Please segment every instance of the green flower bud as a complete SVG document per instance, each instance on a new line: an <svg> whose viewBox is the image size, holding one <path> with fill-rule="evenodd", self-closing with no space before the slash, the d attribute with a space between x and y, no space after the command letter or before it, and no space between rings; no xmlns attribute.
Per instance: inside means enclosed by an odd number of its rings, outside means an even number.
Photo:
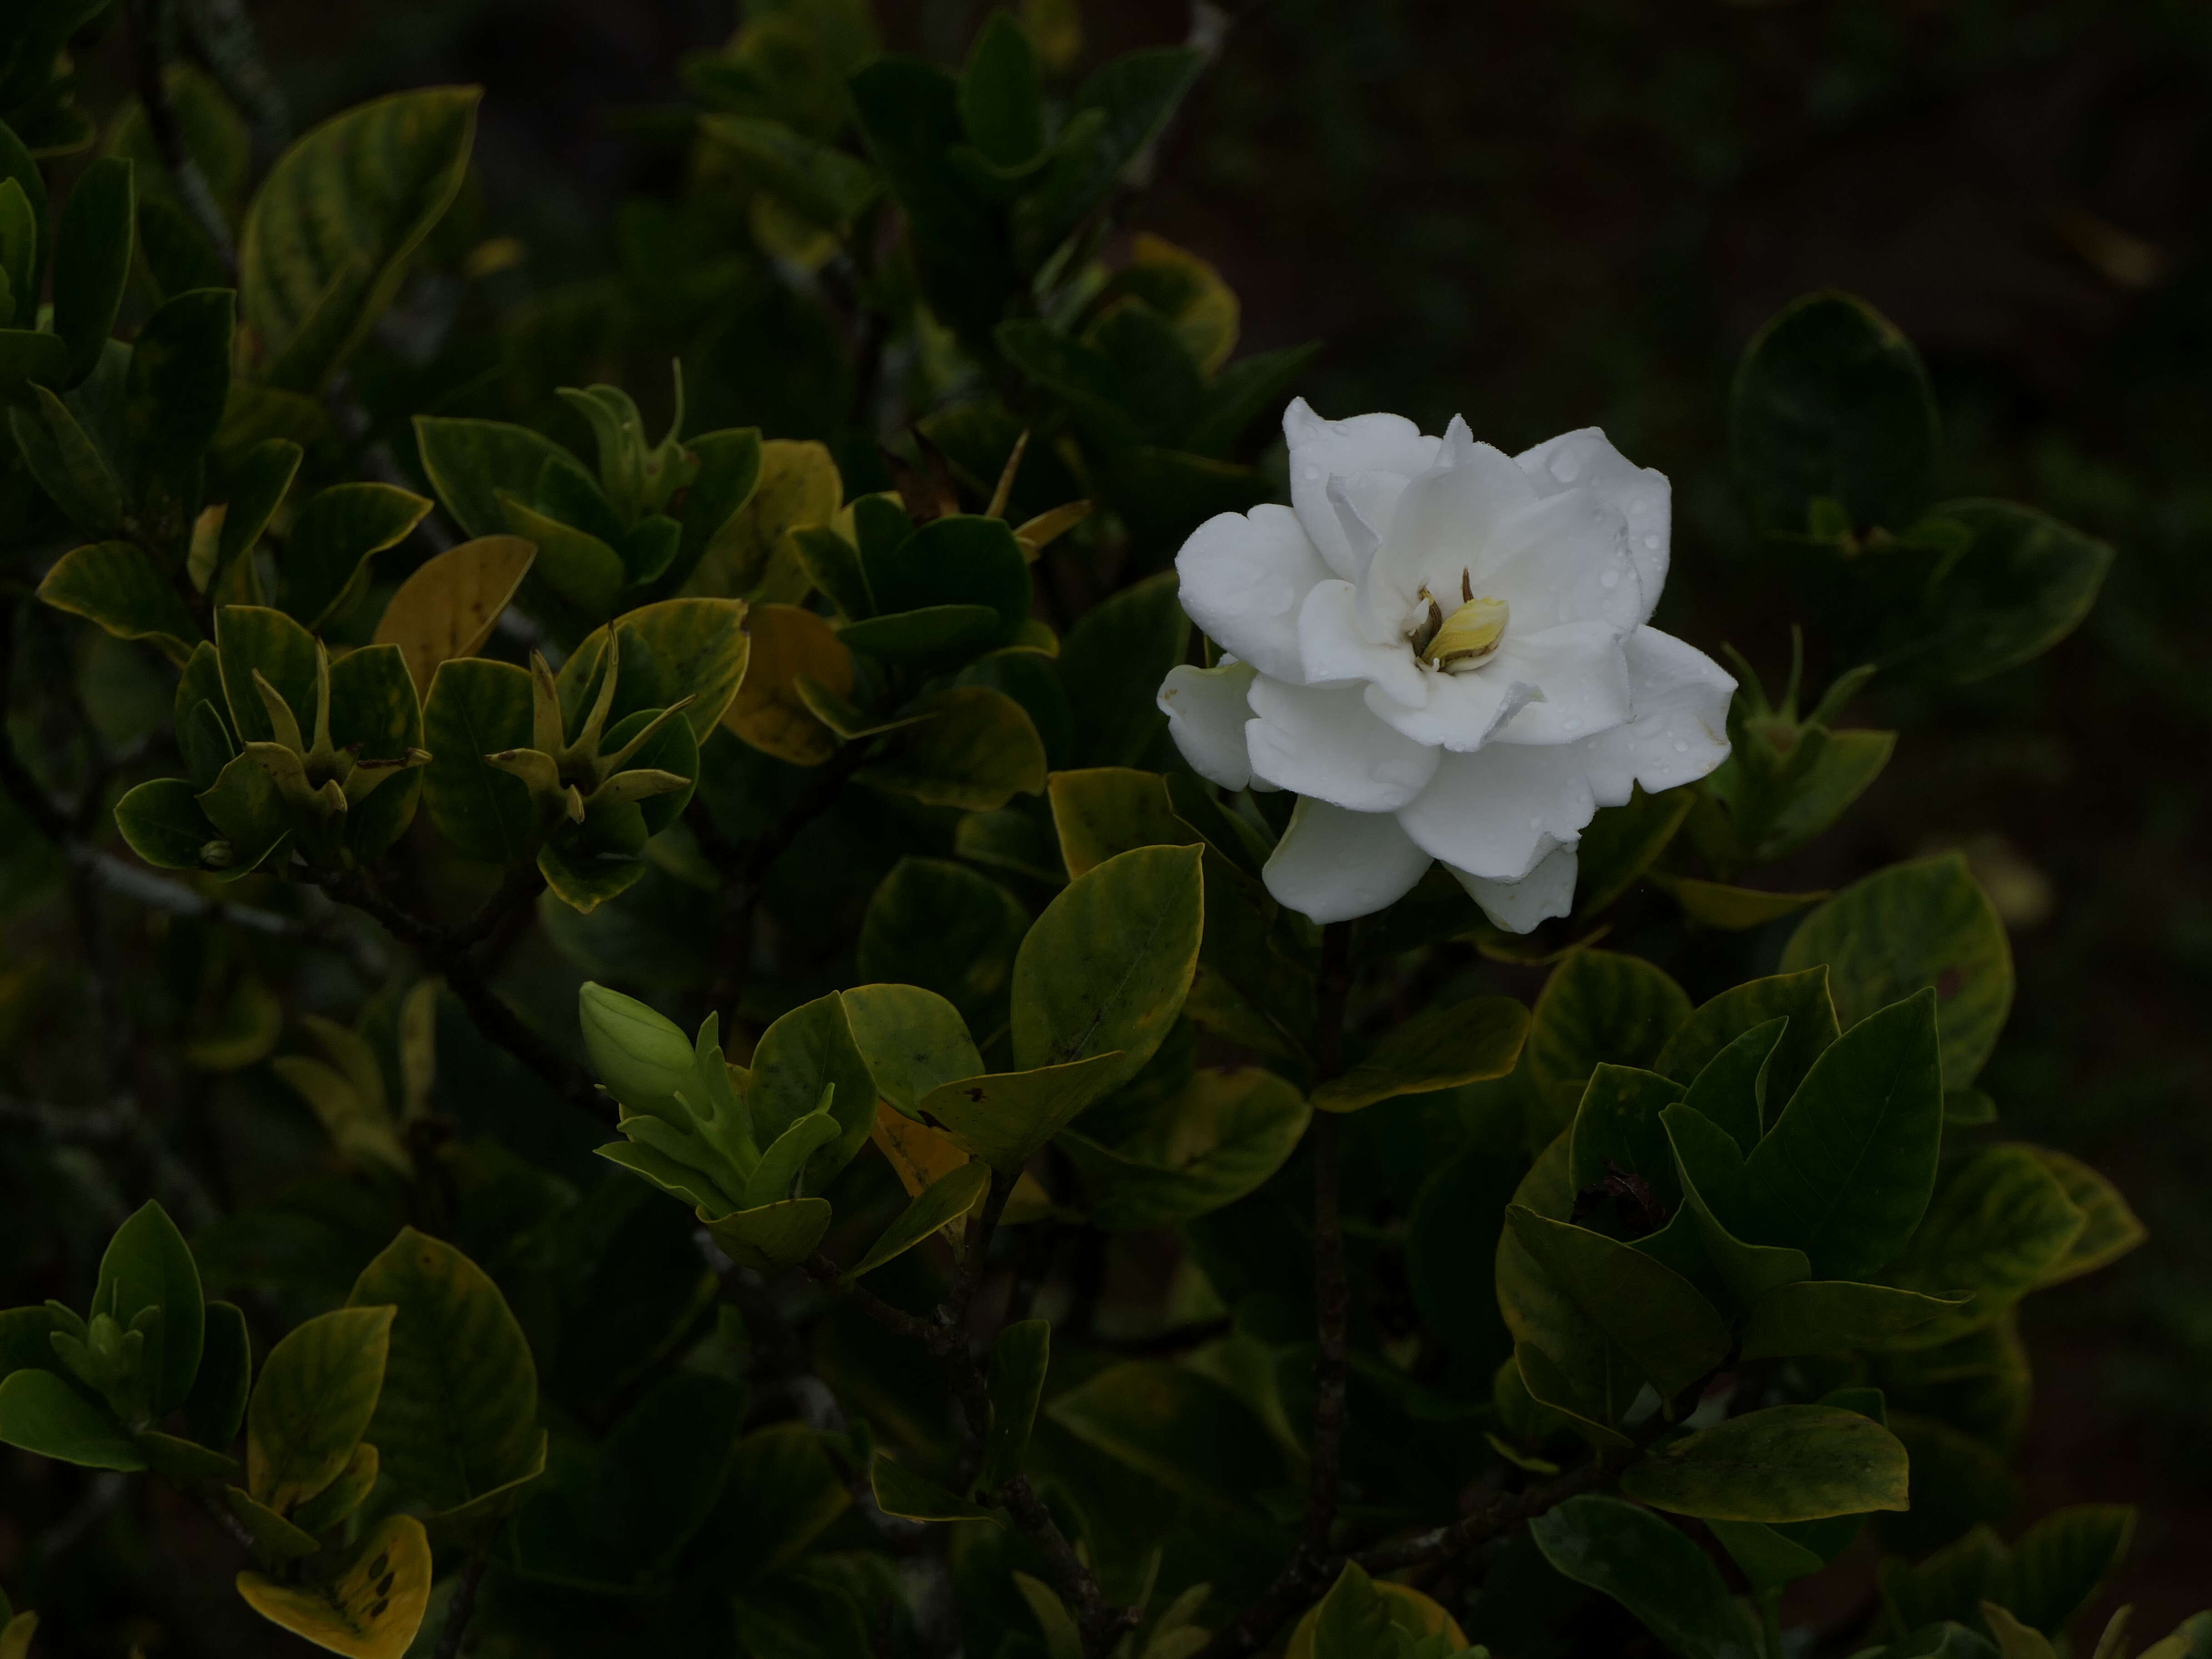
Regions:
<svg viewBox="0 0 2212 1659"><path fill-rule="evenodd" d="M580 1016L587 1051L602 1082L618 1101L632 1109L659 1113L672 1095L696 1090L694 1043L674 1024L645 1004L588 981L580 991Z"/></svg>

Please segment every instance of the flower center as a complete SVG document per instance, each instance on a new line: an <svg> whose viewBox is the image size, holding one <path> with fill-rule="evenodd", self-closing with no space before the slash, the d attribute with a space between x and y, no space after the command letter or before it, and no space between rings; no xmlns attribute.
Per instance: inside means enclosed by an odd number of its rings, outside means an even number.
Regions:
<svg viewBox="0 0 2212 1659"><path fill-rule="evenodd" d="M1417 658L1447 672L1467 672L1478 666L1497 651L1510 618L1510 605L1502 599L1474 597L1469 573L1462 571L1462 603L1447 616L1434 596L1424 586L1419 596L1425 607L1407 639Z"/></svg>

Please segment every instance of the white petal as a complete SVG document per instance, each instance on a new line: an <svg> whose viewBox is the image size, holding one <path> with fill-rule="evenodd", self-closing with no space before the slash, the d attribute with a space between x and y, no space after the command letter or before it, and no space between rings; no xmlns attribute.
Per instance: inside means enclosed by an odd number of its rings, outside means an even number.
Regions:
<svg viewBox="0 0 2212 1659"><path fill-rule="evenodd" d="M1575 842L1596 808L1576 745L1537 746L1493 743L1472 754L1448 754L1426 791L1398 814L1399 821L1416 842L1436 857L1477 877L1494 880L1519 880L1556 844Z"/></svg>
<svg viewBox="0 0 2212 1659"><path fill-rule="evenodd" d="M1582 754L1596 801L1607 806L1627 802L1633 782L1653 793L1699 779L1714 769L1728 754L1727 710L1736 684L1719 665L1692 647L1658 630L1643 626L1623 641L1632 708L1629 722L1571 746Z"/></svg>
<svg viewBox="0 0 2212 1659"><path fill-rule="evenodd" d="M1545 920L1566 916L1571 912L1577 868L1577 854L1574 845L1559 846L1542 857L1528 874L1516 882L1500 882L1474 876L1455 867L1446 866L1492 923L1510 933L1530 933Z"/></svg>
<svg viewBox="0 0 2212 1659"><path fill-rule="evenodd" d="M1297 801L1289 826L1262 872L1265 886L1279 902L1319 924L1347 920L1383 909L1413 888L1426 871L1431 860L1411 841L1391 814L1349 811L1307 797Z"/></svg>
<svg viewBox="0 0 2212 1659"><path fill-rule="evenodd" d="M1480 672L1446 674L1434 669L1423 671L1427 701L1415 707L1397 702L1381 684L1370 684L1364 696L1370 710L1401 733L1419 743L1464 753L1479 748L1534 696L1535 687L1504 674L1492 675Z"/></svg>
<svg viewBox="0 0 2212 1659"><path fill-rule="evenodd" d="M1440 753L1402 736L1370 713L1357 687L1316 689L1279 682L1261 674L1249 688L1249 701L1255 718L1246 727L1253 773L1277 786L1358 812L1391 811L1413 799L1436 773Z"/></svg>
<svg viewBox="0 0 2212 1659"><path fill-rule="evenodd" d="M1369 638L1360 625L1353 585L1343 580L1319 583L1306 598L1299 616L1298 629L1305 682L1310 685L1374 682L1398 703L1420 705L1428 700L1428 681L1404 639L1392 638L1381 644Z"/></svg>
<svg viewBox="0 0 2212 1659"><path fill-rule="evenodd" d="M1510 605L1516 627L1538 630L1571 622L1604 621L1620 632L1641 624L1650 613L1638 567L1627 551L1628 527L1619 511L1591 491L1573 489L1538 501L1496 526L1470 579L1475 596L1501 598Z"/></svg>
<svg viewBox="0 0 2212 1659"><path fill-rule="evenodd" d="M1187 762L1201 777L1231 790L1243 789L1252 781L1245 732L1249 714L1247 695L1256 672L1249 663L1226 661L1210 671L1183 664L1170 670L1157 696L1158 706L1168 715L1170 734Z"/></svg>
<svg viewBox="0 0 2212 1659"><path fill-rule="evenodd" d="M1366 582L1370 605L1378 617L1388 613L1386 597L1395 599L1400 614L1409 611L1424 587L1448 609L1461 592L1462 574L1483 562L1481 556L1498 526L1535 502L1533 484L1512 461L1494 447L1464 439L1451 447L1443 463L1412 481L1400 498Z"/></svg>
<svg viewBox="0 0 2212 1659"><path fill-rule="evenodd" d="M1495 653L1475 674L1534 686L1539 695L1496 729L1492 740L1506 744L1553 744L1573 742L1618 726L1630 718L1633 705L1622 636L1604 623L1586 621L1525 634L1510 626Z"/></svg>
<svg viewBox="0 0 2212 1659"><path fill-rule="evenodd" d="M1249 514L1224 514L1209 520L1192 533L1177 556L1181 603L1194 622L1227 652L1276 677L1295 680L1301 677L1297 629L1297 610L1314 585L1331 575L1292 513L1278 504L1256 506Z"/></svg>
<svg viewBox="0 0 2212 1659"><path fill-rule="evenodd" d="M1302 398L1292 401L1283 418L1293 504L1310 536L1335 574L1357 581L1365 574L1366 557L1354 551L1328 493L1334 478L1359 517L1379 534L1387 531L1397 497L1411 477L1428 470L1435 462L1441 441L1422 435L1413 422L1395 415L1375 413L1334 422L1321 419Z"/></svg>
<svg viewBox="0 0 2212 1659"><path fill-rule="evenodd" d="M1595 491L1621 512L1629 530L1627 545L1641 574L1645 610L1635 621L1646 622L1666 582L1670 555L1671 486L1664 473L1638 466L1619 453L1599 428L1589 428L1563 434L1539 445L1515 459L1542 495L1579 487Z"/></svg>

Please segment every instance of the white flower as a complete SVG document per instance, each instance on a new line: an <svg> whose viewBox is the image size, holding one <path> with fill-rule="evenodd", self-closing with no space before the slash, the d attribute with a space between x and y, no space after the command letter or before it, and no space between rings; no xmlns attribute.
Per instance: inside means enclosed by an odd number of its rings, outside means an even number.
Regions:
<svg viewBox="0 0 2212 1659"><path fill-rule="evenodd" d="M1514 459L1475 441L1460 418L1438 439L1392 414L1324 422L1301 398L1285 415L1293 504L1218 515L1194 532L1177 558L1184 609L1225 653L1216 669L1175 668L1158 696L1179 748L1195 771L1223 787L1289 789L1301 798L1264 875L1277 899L1319 922L1347 919L1386 908L1440 860L1498 927L1522 933L1572 908L1577 841L1596 809L1701 778L1723 759L1732 678L1700 652L1647 625L1668 569L1671 489L1664 475L1626 461L1595 428L1560 435Z"/></svg>

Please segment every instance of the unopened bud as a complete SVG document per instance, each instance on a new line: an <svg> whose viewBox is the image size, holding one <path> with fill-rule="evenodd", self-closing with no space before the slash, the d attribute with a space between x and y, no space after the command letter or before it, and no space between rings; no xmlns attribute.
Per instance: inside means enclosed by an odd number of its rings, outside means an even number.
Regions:
<svg viewBox="0 0 2212 1659"><path fill-rule="evenodd" d="M696 1090L695 1045L680 1029L644 1003L587 981L580 991L580 1018L588 1054L603 1083L619 1102L633 1109L656 1113L674 1093Z"/></svg>
<svg viewBox="0 0 2212 1659"><path fill-rule="evenodd" d="M234 844L228 839L215 839L204 843L198 854L202 866L210 870L222 870L230 868L237 860Z"/></svg>

